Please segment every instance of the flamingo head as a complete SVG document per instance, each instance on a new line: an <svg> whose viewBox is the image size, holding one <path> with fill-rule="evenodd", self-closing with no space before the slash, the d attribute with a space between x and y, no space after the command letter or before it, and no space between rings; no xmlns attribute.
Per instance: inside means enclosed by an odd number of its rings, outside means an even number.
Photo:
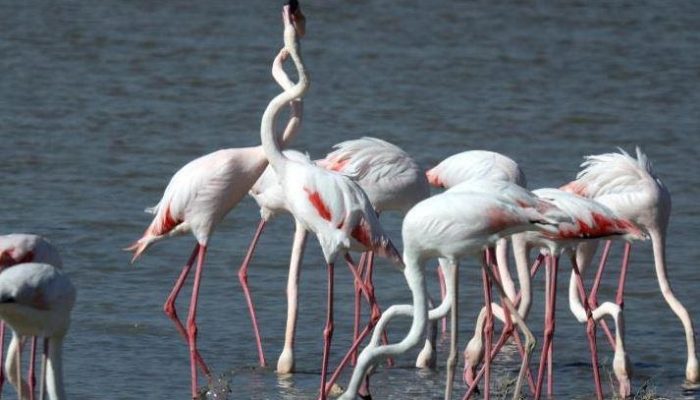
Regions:
<svg viewBox="0 0 700 400"><path fill-rule="evenodd" d="M301 10L298 0L288 0L283 9L283 16L285 24L290 23L295 29L296 33L299 37L303 37L305 33L305 17Z"/></svg>

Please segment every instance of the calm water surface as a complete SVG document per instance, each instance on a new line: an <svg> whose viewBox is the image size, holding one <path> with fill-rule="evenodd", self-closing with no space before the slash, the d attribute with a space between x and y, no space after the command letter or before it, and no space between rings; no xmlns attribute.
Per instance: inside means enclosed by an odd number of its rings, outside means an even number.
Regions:
<svg viewBox="0 0 700 400"><path fill-rule="evenodd" d="M189 352L160 308L194 241L187 236L156 245L137 265L129 265L129 254L120 250L138 237L150 220L142 208L155 204L172 174L189 160L219 148L259 144L259 119L266 104L278 91L269 74L269 64L281 44L279 2L259 1L77 1L53 2L7 0L0 15L0 218L3 232L36 232L51 238L64 254L66 268L80 290L65 353L66 382L71 399L186 399L189 393ZM583 155L643 147L672 193L674 203L668 243L669 266L674 288L696 322L700 319L698 259L700 172L700 4L693 1L659 2L560 2L548 5L525 2L475 2L375 1L335 2L304 1L309 29L302 46L313 84L306 98L305 128L293 146L320 158L337 141L367 135L385 138L408 151L426 168L451 154L468 149L489 149L508 154L522 165L532 188L560 185L573 178ZM235 273L259 216L253 202L247 198L220 226L211 243L199 310L201 351L232 399L304 399L316 396L324 317L325 273L318 245L311 240L301 282L302 292L297 351L299 374L280 380L271 369L259 369L250 324ZM685 347L681 325L658 293L649 245L641 245L633 256L626 299L628 351L635 367L634 388L651 378L658 392L670 398L699 398L697 392L683 390ZM290 248L292 223L287 216L274 221L263 238L250 273L269 362L274 365L283 340L287 254ZM584 328L574 322L561 292L555 356L556 398L591 398L593 393ZM443 367L434 372L414 371L411 356L398 359L398 369L380 370L373 380L377 399L442 398ZM471 261L462 268L462 339L466 338L481 299L478 270ZM351 309L349 272L339 269L335 345L348 346ZM381 263L376 277L380 301L385 305L408 301L408 291L399 273ZM517 363L506 355L498 361L500 377L514 376ZM400 216L386 214L386 227L399 242ZM602 339L600 353L607 377L612 356ZM602 296L611 299L618 266L614 266ZM541 332L541 295L532 318L534 330ZM402 336L408 322L398 322L389 333L394 340ZM179 314L186 315L188 293L183 291Z"/></svg>

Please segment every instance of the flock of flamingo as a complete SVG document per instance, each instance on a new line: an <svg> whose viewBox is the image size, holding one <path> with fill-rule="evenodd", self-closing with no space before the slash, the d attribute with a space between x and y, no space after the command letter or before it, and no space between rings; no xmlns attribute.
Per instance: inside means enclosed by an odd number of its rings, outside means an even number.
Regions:
<svg viewBox="0 0 700 400"><path fill-rule="evenodd" d="M249 193L260 206L261 221L239 271L255 334L260 364L266 365L252 297L247 284L247 270L265 223L278 213L289 212L297 222L287 284L287 321L284 346L276 367L278 373L295 372L294 338L296 325L299 274L308 231L316 235L327 265L328 291L319 399L326 399L341 370L349 363L355 364L351 379L340 399L369 398L369 369L425 342L415 364L419 367L433 367L436 362L435 341L436 323L450 314L449 351L444 399L451 399L458 356L458 263L467 256L477 257L482 268L484 304L464 353L463 378L470 388L463 398L469 398L482 380L484 398L489 399L491 362L510 337L517 344L522 361L512 397L518 400L526 385L536 400L553 389L552 366L556 292L560 256L570 260L572 272L569 289L570 310L578 321L586 326L596 398L603 399L597 354L596 330L599 323L614 352L612 368L623 399L631 394L629 362L624 343L623 295L632 241L651 239L657 276L663 297L684 325L687 345L686 381L700 382L691 317L672 291L666 275L665 238L671 207L670 194L653 170L647 157L637 148L636 158L623 151L587 157L574 181L559 187L527 191L524 173L513 160L496 152L473 150L451 156L426 172L399 147L377 138L342 141L324 159L313 161L303 153L283 149L299 133L303 112L303 98L310 85L298 44L305 31L305 19L296 0L283 6L284 46L273 61L272 74L283 91L270 101L261 119L261 146L220 150L192 160L173 175L158 205L146 210L155 216L141 238L128 248L136 261L151 244L174 235L193 233L196 244L163 307L190 348L192 398L199 397L198 370L208 377L211 373L197 347L196 311L200 285L209 239L222 219ZM55 248L45 239L28 233L0 236L0 341L4 339L5 322L13 331L4 371L0 369L0 391L6 375L22 399L34 399L36 382L34 363L38 337L44 338L39 398L66 399L62 381L61 352L76 294ZM355 293L354 342L330 378L328 368L333 332L334 266L339 260L353 272ZM404 275L412 296L412 304L393 305L382 312L376 301L372 278L375 253L390 260ZM537 343L526 322L532 299L531 281L542 264L545 268L545 321L541 355L536 373L530 370L530 355ZM624 254L615 302L598 303L597 293L614 239L624 241ZM398 211L404 214L402 230L403 252L396 248L378 220L381 212ZM443 301L433 309L426 285L426 264L437 258ZM194 282L185 326L176 314L175 300L195 264ZM413 318L408 334L398 343L390 343L384 331L391 318L402 315ZM582 278L603 239L607 241L592 285L587 289ZM26 337L32 338L28 378L21 378L21 349ZM288 105L292 113L281 135L276 134L276 117ZM299 79L294 83L284 71L283 64L291 58ZM370 318L364 327L360 320L363 299L369 304ZM509 270L510 251L516 264L518 291ZM499 339L493 343L495 317L504 323ZM430 197L430 185L447 190ZM351 250L363 252L358 263L350 256ZM500 304L491 299L493 286L499 292ZM530 251L534 248L540 252L531 266ZM615 324L612 332L603 317L610 316ZM369 335L369 341L358 355L358 349Z"/></svg>

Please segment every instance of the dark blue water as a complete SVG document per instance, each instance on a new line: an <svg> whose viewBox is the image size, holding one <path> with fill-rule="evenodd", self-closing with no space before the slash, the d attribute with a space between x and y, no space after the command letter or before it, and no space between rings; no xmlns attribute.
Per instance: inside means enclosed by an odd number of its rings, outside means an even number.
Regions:
<svg viewBox="0 0 700 400"><path fill-rule="evenodd" d="M189 351L160 308L194 242L189 236L157 245L134 267L121 249L136 239L151 220L141 209L157 202L171 175L189 160L216 149L258 144L261 111L278 91L269 74L269 64L281 45L279 2L101 1L4 1L0 21L0 231L43 233L61 248L66 267L80 292L65 353L67 392L75 399L165 399L189 397ZM426 168L454 153L470 149L489 149L505 153L521 163L532 188L559 185L573 178L584 155L643 146L674 198L668 246L670 276L678 296L696 321L700 318L698 260L700 172L700 5L696 2L564 2L534 5L527 2L463 2L387 1L328 2L317 0L302 3L308 19L303 49L313 85L306 98L304 129L293 146L320 158L338 141L368 135L384 138L407 150ZM236 399L297 399L313 397L317 386L324 317L325 273L318 245L311 239L302 276L297 358L299 374L279 380L271 369L255 369L257 358L247 313L235 273L258 217L253 201L246 199L219 227L211 243L198 313L201 352ZM649 245L640 245L633 258L626 295L627 347L635 368L634 389L650 378L656 392L670 398L697 398L697 392L683 392L685 345L681 325L658 293ZM250 273L269 362L274 366L283 338L287 255L291 238L291 220L286 216L269 225ZM555 360L556 398L590 398L593 394L584 329L569 314L563 293L559 302ZM381 371L373 378L376 399L442 398L444 350L438 372L414 371L412 356L398 359L399 368ZM478 270L473 262L465 262L462 275L462 340L466 340L481 301ZM350 342L350 273L339 269L335 342L340 350ZM375 276L382 305L406 302L409 296L400 274L382 263ZM399 240L400 215L385 215L386 228ZM612 267L601 297L611 299L618 268ZM517 362L499 359L501 377L514 376ZM539 295L531 321L540 333L542 300ZM407 323L395 323L389 335L396 340L406 331ZM609 370L612 354L601 339L600 356ZM189 291L182 293L179 314L185 316ZM605 392L612 393L606 370Z"/></svg>

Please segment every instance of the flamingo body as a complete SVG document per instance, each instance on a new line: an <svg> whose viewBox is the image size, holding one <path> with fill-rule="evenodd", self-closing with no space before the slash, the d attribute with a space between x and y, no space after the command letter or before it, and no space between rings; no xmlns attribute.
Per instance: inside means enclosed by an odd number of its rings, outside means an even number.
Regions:
<svg viewBox="0 0 700 400"><path fill-rule="evenodd" d="M527 186L525 175L516 162L504 155L494 152L482 150L470 150L450 156L434 167L425 173L431 185L437 187L449 188L462 182L474 179L483 179L505 181L511 182L523 187Z"/></svg>

